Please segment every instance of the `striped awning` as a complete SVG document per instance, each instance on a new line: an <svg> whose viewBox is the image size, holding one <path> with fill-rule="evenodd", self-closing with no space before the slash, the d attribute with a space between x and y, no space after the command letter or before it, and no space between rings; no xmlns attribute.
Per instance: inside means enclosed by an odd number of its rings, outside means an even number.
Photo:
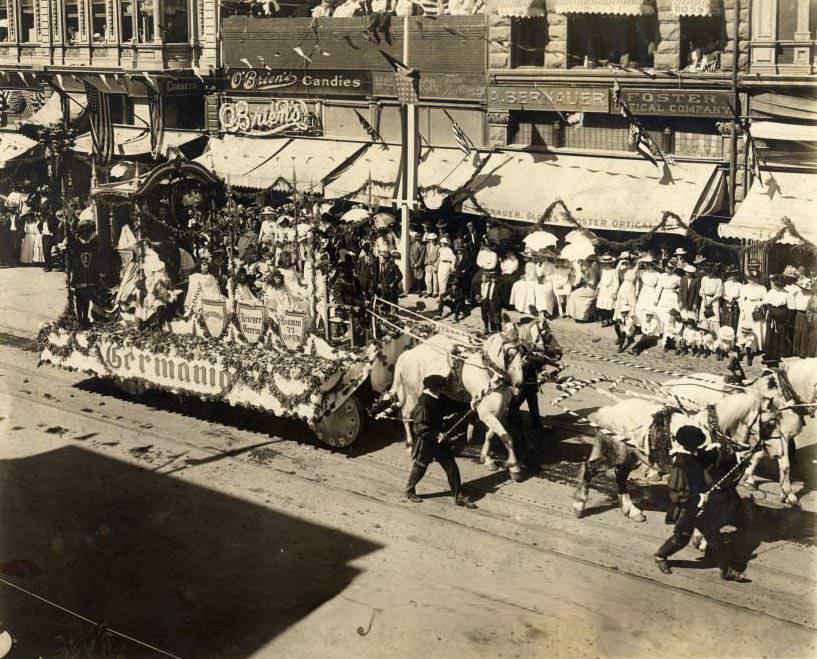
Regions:
<svg viewBox="0 0 817 659"><path fill-rule="evenodd" d="M557 13L565 14L578 13L638 16L643 14L652 13L652 6L641 0L556 0L553 10Z"/></svg>
<svg viewBox="0 0 817 659"><path fill-rule="evenodd" d="M723 13L721 0L672 0L671 9L673 15L680 16L699 16L701 17L719 15Z"/></svg>
<svg viewBox="0 0 817 659"><path fill-rule="evenodd" d="M497 14L504 17L523 18L542 17L546 16L545 0L499 0L497 10Z"/></svg>

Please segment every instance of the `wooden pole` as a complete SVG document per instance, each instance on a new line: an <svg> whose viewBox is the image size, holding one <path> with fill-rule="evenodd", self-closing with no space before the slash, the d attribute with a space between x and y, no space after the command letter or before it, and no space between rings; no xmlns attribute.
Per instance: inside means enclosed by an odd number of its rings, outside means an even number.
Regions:
<svg viewBox="0 0 817 659"><path fill-rule="evenodd" d="M730 140L729 185L728 191L730 215L734 215L736 204L736 200L738 141L738 136L740 113L740 102L738 84L739 34L740 0L734 0L733 25L733 42L732 75L733 108L734 114Z"/></svg>
<svg viewBox="0 0 817 659"><path fill-rule="evenodd" d="M402 113L403 171L402 181L403 195L401 212L400 253L403 290L407 294L411 285L411 270L409 260L409 231L411 219L411 212L417 196L417 169L418 165L417 150L418 143L417 124L417 107L415 103L406 103L402 109ZM405 66L409 67L409 38L410 16L403 16L403 62Z"/></svg>

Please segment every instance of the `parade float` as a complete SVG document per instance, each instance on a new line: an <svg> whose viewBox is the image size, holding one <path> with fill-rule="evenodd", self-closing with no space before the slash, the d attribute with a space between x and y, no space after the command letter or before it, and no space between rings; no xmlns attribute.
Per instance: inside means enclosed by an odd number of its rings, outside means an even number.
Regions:
<svg viewBox="0 0 817 659"><path fill-rule="evenodd" d="M354 347L354 340L332 345L328 329L333 313L328 302L313 295L314 305L274 314L262 304L232 303L223 297L197 301L195 311L185 317L170 318L160 324L141 323L120 313L113 319L82 326L68 308L59 320L40 329L40 362L108 380L131 394L157 390L259 410L275 416L304 420L323 442L334 447L348 447L360 434L366 422L365 402L388 386L393 359L388 358L398 333L384 334L362 347ZM99 194L115 195L132 206L136 243L132 256L141 288L146 287L144 235L148 222L140 208L140 200L158 186L167 189L190 177L200 177L211 186L216 184L200 166L182 159L126 186L119 185L101 189ZM235 231L222 234L231 247L235 240ZM314 294L316 273L313 267L311 287ZM122 281L128 276L124 265Z"/></svg>

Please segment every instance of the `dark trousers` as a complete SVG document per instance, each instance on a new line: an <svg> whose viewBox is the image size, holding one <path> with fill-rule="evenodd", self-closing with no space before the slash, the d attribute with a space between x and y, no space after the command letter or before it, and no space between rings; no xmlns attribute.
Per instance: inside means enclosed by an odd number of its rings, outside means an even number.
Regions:
<svg viewBox="0 0 817 659"><path fill-rule="evenodd" d="M597 307L595 311L597 320L603 323L608 323L612 322L613 310L611 309L601 309Z"/></svg>
<svg viewBox="0 0 817 659"><path fill-rule="evenodd" d="M501 316L499 312L494 310L490 304L484 301L481 305L481 315L485 330L488 332L493 332L501 330Z"/></svg>
<svg viewBox="0 0 817 659"><path fill-rule="evenodd" d="M658 343L658 336L646 335L642 334L638 339L634 346L633 345L632 352L635 354L639 354L645 350L654 346Z"/></svg>
<svg viewBox="0 0 817 659"><path fill-rule="evenodd" d="M89 307L94 298L94 287L79 287L74 290L74 301L76 317L80 325L89 325Z"/></svg>
<svg viewBox="0 0 817 659"><path fill-rule="evenodd" d="M460 495L461 483L461 477L449 443L438 443L432 439L416 438L414 447L412 468L406 488L407 493L415 493L415 488L424 476L429 465L436 460L445 471L452 494L456 500Z"/></svg>
<svg viewBox="0 0 817 659"><path fill-rule="evenodd" d="M464 306L465 302L462 297L455 298L447 297L443 297L440 301L439 311L441 315L445 308L449 306L456 319L465 314L464 313Z"/></svg>
<svg viewBox="0 0 817 659"><path fill-rule="evenodd" d="M523 402L527 402L530 419L533 426L537 428L541 426L541 422L538 401L538 386L537 381L539 373L539 369L537 365L531 365L527 364L523 366L524 383L522 386L520 394L512 399L508 411L509 419L512 425L520 424L521 419L519 411Z"/></svg>

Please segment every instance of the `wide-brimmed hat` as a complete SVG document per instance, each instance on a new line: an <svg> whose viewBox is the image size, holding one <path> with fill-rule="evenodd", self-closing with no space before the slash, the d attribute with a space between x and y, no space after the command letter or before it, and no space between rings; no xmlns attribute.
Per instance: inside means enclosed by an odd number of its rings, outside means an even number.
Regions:
<svg viewBox="0 0 817 659"><path fill-rule="evenodd" d="M778 273L770 276L770 280L774 283L778 285L787 285L793 283L796 279L790 275L783 273ZM798 275L799 278L799 272Z"/></svg>
<svg viewBox="0 0 817 659"><path fill-rule="evenodd" d="M680 247L675 249L674 254L676 256L684 256L688 254L688 253L684 248Z"/></svg>
<svg viewBox="0 0 817 659"><path fill-rule="evenodd" d="M648 254L644 255L637 260L642 263L654 264L655 260L652 255L648 253Z"/></svg>
<svg viewBox="0 0 817 659"><path fill-rule="evenodd" d="M265 206L260 212L261 215L272 215L276 212L275 211L271 206Z"/></svg>
<svg viewBox="0 0 817 659"><path fill-rule="evenodd" d="M604 264L611 264L615 263L615 259L610 255L609 254L605 254L601 256L600 255L599 259L599 263Z"/></svg>
<svg viewBox="0 0 817 659"><path fill-rule="evenodd" d="M683 267L684 272L689 273L691 274L696 272L697 270L694 265L688 264L684 264Z"/></svg>
<svg viewBox="0 0 817 659"><path fill-rule="evenodd" d="M801 289L805 291L811 291L814 287L814 281L806 277L801 277L796 281L796 285Z"/></svg>
<svg viewBox="0 0 817 659"><path fill-rule="evenodd" d="M450 245L451 243L451 241L449 237L447 236L442 236L440 240L441 244Z"/></svg>
<svg viewBox="0 0 817 659"><path fill-rule="evenodd" d="M424 237L425 242L426 241L433 240L437 239L437 234L432 232L428 232Z"/></svg>
<svg viewBox="0 0 817 659"><path fill-rule="evenodd" d="M788 265L783 269L782 275L791 277L796 280L800 278L801 275L797 268L792 265Z"/></svg>
<svg viewBox="0 0 817 659"><path fill-rule="evenodd" d="M699 254L694 257L694 258L692 262L693 264L697 265L705 262L706 261L705 257Z"/></svg>
<svg viewBox="0 0 817 659"><path fill-rule="evenodd" d="M632 254L628 251L622 251L618 256L619 260L622 260L632 258Z"/></svg>
<svg viewBox="0 0 817 659"><path fill-rule="evenodd" d="M695 426L688 425L680 427L675 437L676 442L682 446L686 451L694 451L703 445L706 441L706 437L703 431Z"/></svg>

